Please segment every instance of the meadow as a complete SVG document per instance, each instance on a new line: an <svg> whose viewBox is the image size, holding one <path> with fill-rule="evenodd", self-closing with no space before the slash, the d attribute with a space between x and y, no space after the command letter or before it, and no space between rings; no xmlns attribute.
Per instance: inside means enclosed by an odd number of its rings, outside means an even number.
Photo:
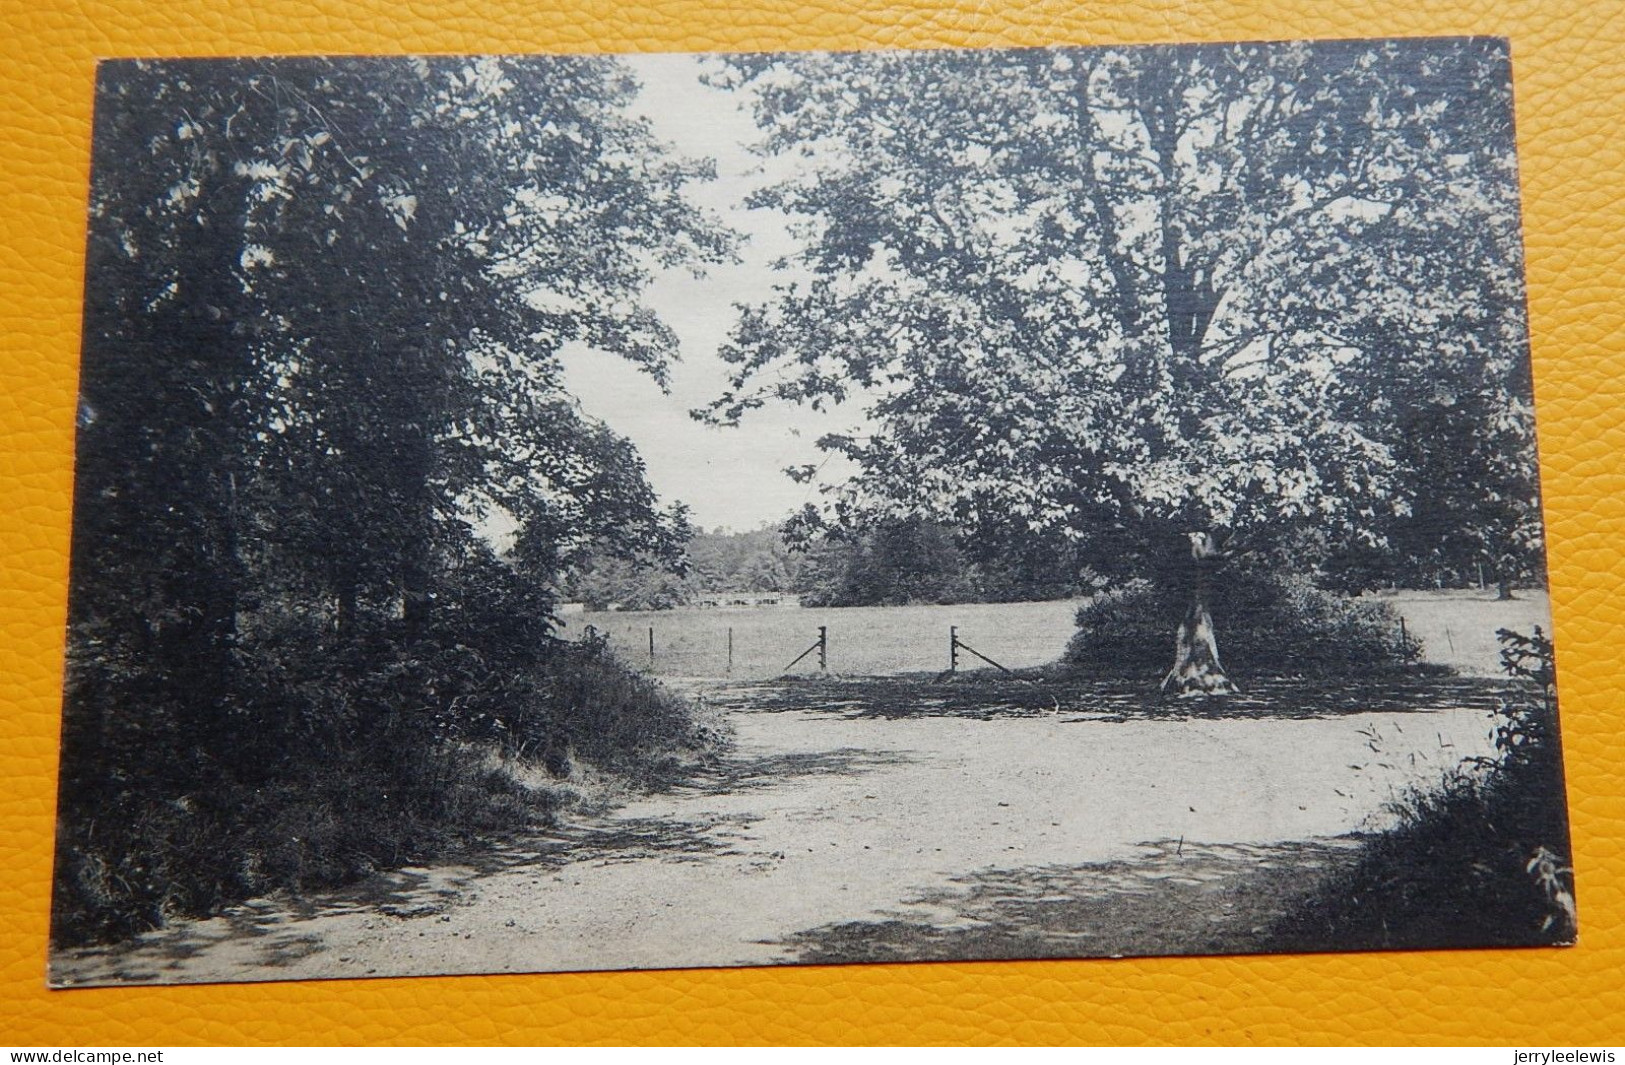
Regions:
<svg viewBox="0 0 1625 1065"><path fill-rule="evenodd" d="M1529 636L1537 626L1550 636L1551 626L1548 593L1538 589L1518 589L1515 600L1497 600L1494 588L1487 590L1403 590L1372 593L1371 598L1388 603L1405 621L1410 634L1423 641L1422 661L1448 666L1463 674L1502 677L1496 631L1506 628Z"/></svg>
<svg viewBox="0 0 1625 1065"><path fill-rule="evenodd" d="M949 668L949 626L956 626L963 642L1012 670L1039 667L1059 660L1074 629L1074 616L1082 599L1025 603L897 606L886 607L680 610L643 612L591 612L568 617L561 635L578 640L589 625L603 635L627 664L660 677L760 679L819 672L816 651L788 670L791 661L817 641L819 625L828 628L828 672L844 675L872 675L940 671ZM1496 601L1493 590L1405 591L1374 594L1394 607L1405 620L1409 632L1423 641L1423 660L1475 675L1499 674L1497 630L1506 627L1528 634L1536 625L1550 631L1547 598L1543 591L1520 591L1518 600ZM992 668L962 651L958 667L965 672ZM1223 617L1218 618L1220 647L1223 653ZM654 654L650 656L650 629L654 632Z"/></svg>
<svg viewBox="0 0 1625 1065"><path fill-rule="evenodd" d="M1078 599L1029 603L827 608L749 608L693 609L647 612L595 612L567 617L562 636L579 640L588 624L604 635L627 664L662 677L765 679L786 674L813 674L819 671L816 650L787 671L788 664L817 641L819 626L828 628L828 672L847 675L876 675L947 670L949 663L950 626L957 626L961 640L1010 669L1038 667L1059 659L1073 630ZM961 669L992 668L961 652ZM734 645L730 672L728 648L729 631ZM654 656L649 654L649 631L654 630Z"/></svg>

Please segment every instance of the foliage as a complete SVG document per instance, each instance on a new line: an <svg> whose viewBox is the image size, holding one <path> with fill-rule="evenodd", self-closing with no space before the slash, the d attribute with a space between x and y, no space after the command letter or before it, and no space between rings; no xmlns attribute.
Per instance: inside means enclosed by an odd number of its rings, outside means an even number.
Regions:
<svg viewBox="0 0 1625 1065"><path fill-rule="evenodd" d="M1535 451L1528 436L1527 410L1500 411L1480 393L1435 399L1404 414L1395 450L1398 461L1416 487L1405 510L1385 523L1382 549L1360 543L1333 546L1326 554L1325 568L1329 578L1354 591L1385 585L1416 587L1468 586L1487 581L1499 584L1504 599L1514 583L1529 578L1544 581L1544 557Z"/></svg>
<svg viewBox="0 0 1625 1065"><path fill-rule="evenodd" d="M655 560L629 560L610 555L600 556L588 554L566 573L560 585L559 595L563 600L583 603L588 610L664 610L686 605L692 597L692 576L682 577L670 566Z"/></svg>
<svg viewBox="0 0 1625 1065"><path fill-rule="evenodd" d="M831 544L814 557L804 585L810 590L803 603L814 606L901 605L912 603L947 603L975 601L979 595L962 555L949 530L916 519L888 523L848 544Z"/></svg>
<svg viewBox="0 0 1625 1065"><path fill-rule="evenodd" d="M1218 576L1216 623L1223 627L1218 651L1227 670L1250 677L1308 676L1390 670L1416 661L1422 652L1418 640L1402 632L1399 615L1387 604L1357 600L1318 588L1306 577L1237 566ZM1078 610L1077 629L1063 660L1073 669L1087 673L1123 676L1154 676L1166 670L1171 636L1179 621L1180 601L1149 581L1138 581L1095 597Z"/></svg>
<svg viewBox="0 0 1625 1065"><path fill-rule="evenodd" d="M764 592L793 590L797 588L805 561L787 545L781 523L773 523L754 530L735 532L720 529L694 536L687 549L691 580L696 590L715 591L749 591Z"/></svg>
<svg viewBox="0 0 1625 1065"><path fill-rule="evenodd" d="M682 571L654 559L631 560L591 554L577 562L561 584L560 596L585 603L589 609L660 610L685 605L704 592L797 592L805 606L866 606L920 603L1005 602L1069 598L1093 590L1092 571L1079 560L1080 552L1061 538L1034 537L1014 544L980 545L943 524L907 518L881 524L860 534L799 536L795 520L744 532L698 532L687 542Z"/></svg>
<svg viewBox="0 0 1625 1065"><path fill-rule="evenodd" d="M1319 891L1314 902L1272 931L1282 949L1332 942L1349 948L1517 945L1571 941L1576 931L1573 874L1565 858L1569 845L1560 751L1556 728L1555 675L1550 641L1537 629L1531 637L1502 630L1503 662L1511 680L1496 717L1496 759L1464 764L1437 789L1414 791L1393 805L1399 824L1365 842L1358 863Z"/></svg>
<svg viewBox="0 0 1625 1065"><path fill-rule="evenodd" d="M155 927L167 918L210 913L225 904L268 891L329 886L468 845L476 836L546 822L557 802L553 793L524 787L507 774L490 769L476 753L463 747L411 745L392 752L361 747L338 760L291 765L253 786L230 773L194 767L177 795L170 774L126 773L100 815L64 824L56 863L52 935L61 944L125 937Z"/></svg>
<svg viewBox="0 0 1625 1065"><path fill-rule="evenodd" d="M613 59L287 59L105 64L98 85L72 571L56 934L64 940L131 929L169 912L197 912L249 891L338 879L457 837L456 830L547 805L484 771L467 745L507 714L560 723L564 744L614 715L669 717L678 709L554 648L551 585L559 567L584 551L674 558L688 530L684 512L659 505L632 444L584 416L563 386L558 350L572 340L630 361L663 382L676 339L639 298L656 267L701 268L728 255L731 237L685 200L681 189L709 168L669 156L628 108L637 85ZM572 668L590 673L591 706L549 698ZM681 730L669 727L604 758L635 759Z"/></svg>
<svg viewBox="0 0 1625 1065"><path fill-rule="evenodd" d="M1496 637L1501 646L1500 657L1503 672L1521 683L1503 702L1495 735L1496 747L1506 762L1515 763L1554 758L1557 751L1555 654L1550 640L1537 625L1530 637L1507 629L1497 630Z"/></svg>
<svg viewBox="0 0 1625 1065"><path fill-rule="evenodd" d="M527 699L507 701L471 723L483 737L496 741L504 752L521 760L537 760L557 775L569 775L568 754L594 766L637 779L650 780L679 752L701 750L720 741L720 734L693 719L689 705L651 679L625 667L610 650L607 639L590 629L575 643L554 643L530 682L534 686Z"/></svg>
<svg viewBox="0 0 1625 1065"><path fill-rule="evenodd" d="M1034 536L1020 542L983 544L944 524L914 518L885 519L863 533L825 536L810 548L798 584L805 606L861 606L929 603L1012 602L1070 598L1093 590L1092 571L1080 561L1080 551L1062 539Z"/></svg>
<svg viewBox="0 0 1625 1065"><path fill-rule="evenodd" d="M731 58L711 79L747 98L763 133L759 152L798 163L751 203L789 213L804 238L770 301L746 309L725 354L736 366L729 388L703 415L726 424L769 402L861 407L861 425L822 442L857 466L850 483L828 486L818 522L859 531L910 516L946 523L985 544L1056 534L1085 547L1091 565L1112 576L1145 576L1192 531L1229 530L1253 550L1274 550L1311 528L1338 546L1424 552L1462 538L1489 552L1528 555L1539 530L1499 510L1535 514L1532 479L1493 467L1495 454L1529 465L1532 438L1508 69L1504 44L1478 39ZM1452 460L1473 506L1450 509L1444 530L1398 529L1430 499L1431 481ZM1428 408L1451 423L1449 443L1406 450ZM1485 442L1458 456L1448 450L1480 436Z"/></svg>

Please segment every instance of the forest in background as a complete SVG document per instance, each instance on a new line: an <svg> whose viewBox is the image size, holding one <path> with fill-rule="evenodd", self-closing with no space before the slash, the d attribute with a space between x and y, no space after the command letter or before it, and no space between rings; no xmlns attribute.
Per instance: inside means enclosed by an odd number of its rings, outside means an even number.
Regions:
<svg viewBox="0 0 1625 1065"><path fill-rule="evenodd" d="M559 601L582 602L589 610L664 610L689 606L702 594L724 592L786 592L800 595L803 606L828 607L1040 601L1080 597L1123 585L1092 565L1088 548L1058 537L997 544L980 552L946 525L911 517L853 536L797 540L788 521L740 533L722 528L694 531L676 560L584 555L562 575L557 591ZM1316 585L1345 595L1392 588L1496 590L1510 597L1521 586L1545 586L1544 558L1539 549L1499 552L1461 518L1471 510L1451 510L1435 496L1423 512L1398 523L1383 545L1327 544L1325 537L1305 536L1302 547ZM1435 448L1440 485L1462 477L1441 449Z"/></svg>
<svg viewBox="0 0 1625 1065"><path fill-rule="evenodd" d="M799 544L787 541L787 525L769 525L749 532L697 531L687 543L681 566L673 567L648 559L590 558L566 575L558 593L563 600L584 602L589 609L659 610L687 606L703 592L786 592L798 594L804 606L877 606L925 603L1009 602L1070 598L1097 590L1097 578L1077 552L1061 541L1029 543L1015 558L1001 552L980 557L944 526L919 519L905 519L854 537Z"/></svg>

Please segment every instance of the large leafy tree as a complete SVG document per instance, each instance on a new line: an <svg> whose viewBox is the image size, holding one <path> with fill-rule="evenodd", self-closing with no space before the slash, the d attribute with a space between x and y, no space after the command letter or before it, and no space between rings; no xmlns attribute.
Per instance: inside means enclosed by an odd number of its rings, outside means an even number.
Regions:
<svg viewBox="0 0 1625 1065"><path fill-rule="evenodd" d="M344 208L336 239L328 204L289 198L290 209L271 224L297 242L276 279L317 316L315 341L300 354L288 388L317 397L293 454L325 460L361 455L368 470L392 472L346 490L337 523L318 504L311 530L326 557L355 560L338 582L342 602L377 583L365 567L398 558L408 619L426 611L435 540L418 534L425 524L460 533L476 517L498 511L519 524L521 558L543 570L590 542L618 551L675 549L681 517L659 515L631 446L581 417L562 385L556 351L573 339L635 361L662 382L676 341L637 298L655 266L715 259L725 244L677 195L696 167L666 160L643 126L622 116L635 85L618 67L602 61L484 62L397 64L384 72L389 85L344 94L353 115L325 115L336 124L366 128L380 99L393 109L387 143L368 146L361 166L377 170L375 195ZM295 480L301 490L325 486L318 472ZM308 269L312 261L337 264L331 274ZM297 185L297 173L274 180Z"/></svg>
<svg viewBox="0 0 1625 1065"><path fill-rule="evenodd" d="M684 265L697 270L728 255L732 236L690 205L682 190L708 166L672 157L630 108L638 85L614 59L287 60L109 63L98 82L73 559L71 668L64 765L64 823L89 833L98 807L231 793L204 779L257 780L365 752L404 773L424 744L461 726L481 706L522 711L520 682L547 652L553 573L580 550L672 557L687 534L683 510L659 504L633 445L583 414L565 387L557 352L572 340L633 362L663 382L676 340L640 298L656 270Z"/></svg>
<svg viewBox="0 0 1625 1065"><path fill-rule="evenodd" d="M254 504L276 517L257 534L319 564L341 631L361 599L402 600L408 617L424 609L431 555L499 512L519 528L517 556L540 560L597 541L619 550L674 550L683 526L680 513L660 513L631 446L581 415L563 386L556 351L573 339L634 361L663 381L676 341L637 297L656 267L713 261L726 253L727 236L689 208L679 190L704 168L665 157L644 124L624 114L636 83L612 61L283 61L114 65L103 75L98 124L81 459L83 549L114 559L137 547L218 555L152 569L219 586L209 624L231 625L231 554ZM126 590L83 581L85 597L127 604Z"/></svg>
<svg viewBox="0 0 1625 1065"><path fill-rule="evenodd" d="M1388 538L1391 569L1440 582L1447 576L1464 583L1489 577L1497 584L1500 598L1511 598L1513 582L1543 572L1543 541L1535 457L1527 432L1527 412L1500 406L1481 393L1437 399L1407 413L1397 451L1404 468L1413 473L1419 483L1410 509L1395 521Z"/></svg>
<svg viewBox="0 0 1625 1065"><path fill-rule="evenodd" d="M1166 686L1225 692L1210 606L1213 568L1238 550L1281 551L1309 526L1338 541L1379 543L1426 489L1397 448L1409 412L1432 401L1476 396L1521 447L1531 439L1508 67L1504 45L1487 39L998 52L737 57L712 78L748 98L763 133L762 154L798 157L798 166L753 201L789 214L804 239L770 301L745 309L726 355L736 365L730 388L707 413L728 422L769 401L863 406L861 430L822 442L857 464L851 481L832 487L820 520L851 526L913 514L948 522L987 542L1057 534L1091 544L1097 568L1161 573L1177 551L1195 586Z"/></svg>

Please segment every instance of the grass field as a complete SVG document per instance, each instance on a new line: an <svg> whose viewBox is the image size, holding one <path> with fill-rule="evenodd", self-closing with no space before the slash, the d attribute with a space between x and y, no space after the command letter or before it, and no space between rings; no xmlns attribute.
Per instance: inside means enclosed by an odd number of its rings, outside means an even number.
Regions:
<svg viewBox="0 0 1625 1065"><path fill-rule="evenodd" d="M1492 590L1397 591L1372 594L1371 599L1389 603L1405 619L1409 632L1422 640L1424 661L1447 665L1465 674L1500 675L1499 647L1494 633L1503 628L1529 634L1537 625L1550 636L1551 626L1548 594L1543 590L1519 589L1515 600L1497 601Z"/></svg>
<svg viewBox="0 0 1625 1065"><path fill-rule="evenodd" d="M1038 667L1058 660L1074 630L1074 615L1081 600L1030 603L841 608L739 609L590 613L568 617L564 635L578 639L589 624L604 634L628 663L663 677L725 677L763 679L784 675L788 663L817 640L819 625L828 628L828 670L843 675L878 675L945 670L948 666L949 626L957 626L961 641L1011 669ZM1424 641L1424 659L1471 674L1492 675L1499 672L1495 631L1505 627L1527 633L1537 625L1551 631L1546 593L1520 590L1518 600L1497 603L1493 591L1447 591L1402 591L1375 596L1398 609L1411 633ZM797 663L792 674L817 673L816 651ZM991 668L962 652L959 667L965 671ZM1217 618L1222 656L1224 635L1222 615ZM649 655L649 631L654 630L654 656ZM731 669L728 649L731 630L733 649Z"/></svg>
<svg viewBox="0 0 1625 1065"><path fill-rule="evenodd" d="M790 661L817 641L819 625L828 628L828 670L845 675L878 675L948 669L950 626L958 626L961 640L1011 669L1035 667L1058 660L1072 633L1078 600L1032 603L833 608L735 609L597 613L570 616L564 635L578 639L588 624L605 634L627 663L665 677L725 677L763 679L783 675ZM791 673L817 673L816 651L797 664ZM961 668L989 668L962 652ZM729 672L728 633L733 633L733 665ZM653 627L655 651L651 666L648 630Z"/></svg>

